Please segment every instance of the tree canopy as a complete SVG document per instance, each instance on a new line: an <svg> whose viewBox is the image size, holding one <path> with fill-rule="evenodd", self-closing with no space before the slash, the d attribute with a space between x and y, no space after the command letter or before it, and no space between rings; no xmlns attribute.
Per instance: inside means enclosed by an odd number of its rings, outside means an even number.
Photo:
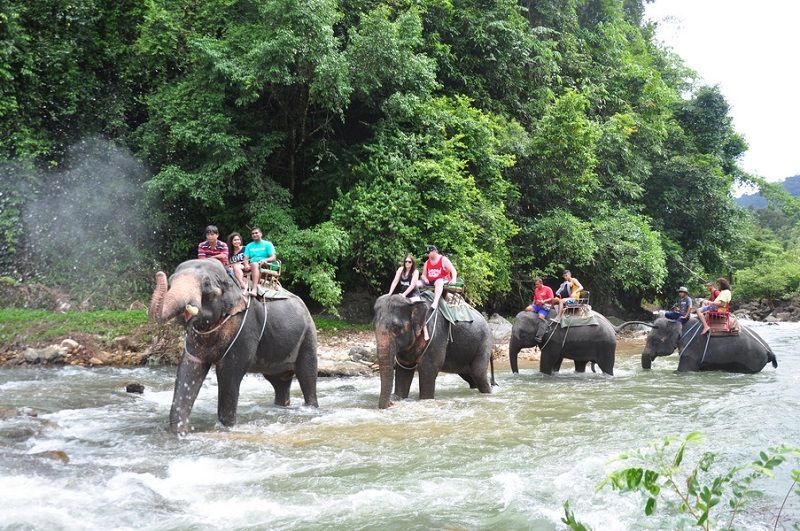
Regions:
<svg viewBox="0 0 800 531"><path fill-rule="evenodd" d="M718 88L698 85L695 74L655 39L655 26L643 18L645 0L213 0L191 3L175 0L5 0L0 23L0 158L0 265L6 275L21 279L43 276L57 282L109 270L105 265L47 242L81 237L96 257L134 270L121 281L118 273L107 280L128 294L145 292L155 266L170 268L192 255L207 223L218 224L223 234L259 225L285 262L289 286L330 309L340 302L344 289L367 286L374 294L386 289L393 270L408 251L419 256L427 243L434 243L455 263L476 304L515 308L528 298L532 275L546 275L551 283L567 267L594 293L593 302L622 308L671 295L677 285L699 286L705 277L741 272L741 279L764 276L759 267L798 255L796 245L782 248L762 219L735 206L731 194L734 183L759 181L736 166L747 145L731 124L728 104ZM787 213L780 230L791 230L797 214ZM59 197L74 204L63 209Z"/></svg>

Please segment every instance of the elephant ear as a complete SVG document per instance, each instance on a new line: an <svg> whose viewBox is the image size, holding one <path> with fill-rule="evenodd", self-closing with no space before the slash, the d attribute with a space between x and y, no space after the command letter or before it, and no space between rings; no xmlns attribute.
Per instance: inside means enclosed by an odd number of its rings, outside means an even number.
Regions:
<svg viewBox="0 0 800 531"><path fill-rule="evenodd" d="M417 336L423 333L423 328L425 325L425 321L427 314L428 304L423 301L418 301L413 303L411 311L411 319L414 335Z"/></svg>

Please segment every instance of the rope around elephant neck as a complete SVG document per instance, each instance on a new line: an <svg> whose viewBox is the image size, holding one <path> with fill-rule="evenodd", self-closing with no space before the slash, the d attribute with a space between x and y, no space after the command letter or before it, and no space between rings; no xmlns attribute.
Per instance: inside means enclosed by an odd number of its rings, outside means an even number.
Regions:
<svg viewBox="0 0 800 531"><path fill-rule="evenodd" d="M552 330L544 345L543 344L540 348L540 352L546 347L550 340L553 336L559 325L557 322L551 320L551 324L552 323L556 324L553 326ZM563 349L563 344L562 347Z"/></svg>
<svg viewBox="0 0 800 531"><path fill-rule="evenodd" d="M212 333L216 331L224 325L234 314L228 314L227 316L219 321L219 324L211 329L204 331L197 330L192 324L192 330L198 335L207 335ZM249 307L250 303L250 299L246 299L246 311Z"/></svg>
<svg viewBox="0 0 800 531"><path fill-rule="evenodd" d="M220 363L226 356L238 338L244 326L249 311L250 305L248 300L244 316L237 332L234 338L228 346L221 358L214 363ZM205 363L199 358L191 354L188 350L188 334L184 344L184 351L190 361L197 363ZM266 307L265 312L264 327L266 324ZM262 332L263 334L263 327Z"/></svg>
<svg viewBox="0 0 800 531"><path fill-rule="evenodd" d="M395 364L406 370L413 370L417 368L419 364L420 359L424 356L430 344L434 337L436 330L436 325L438 321L438 310L434 310L432 315L426 319L424 326L426 326L432 316L434 319L433 330L427 342L425 347L420 355L416 359L413 366L407 367L400 363L396 355L395 360Z"/></svg>
<svg viewBox="0 0 800 531"><path fill-rule="evenodd" d="M681 357L692 342L696 336L699 330L699 323L696 323L686 331L681 337L681 340L687 334L693 330L695 330L695 332L687 343L683 348L679 354L679 357Z"/></svg>

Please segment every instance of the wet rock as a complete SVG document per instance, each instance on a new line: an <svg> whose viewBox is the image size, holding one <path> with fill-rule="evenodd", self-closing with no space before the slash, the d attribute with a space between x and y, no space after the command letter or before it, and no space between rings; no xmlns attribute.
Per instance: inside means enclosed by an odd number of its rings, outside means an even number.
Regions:
<svg viewBox="0 0 800 531"><path fill-rule="evenodd" d="M507 341L511 338L512 330L512 324L507 320L495 312L487 321L492 332L495 342L502 342Z"/></svg>
<svg viewBox="0 0 800 531"><path fill-rule="evenodd" d="M70 338L67 338L62 341L60 345L61 347L66 349L70 352L77 352L82 346L76 341Z"/></svg>
<svg viewBox="0 0 800 531"><path fill-rule="evenodd" d="M356 362L377 363L377 349L363 346L357 346L351 348L349 352L348 356L352 361Z"/></svg>
<svg viewBox="0 0 800 531"><path fill-rule="evenodd" d="M40 457L55 460L60 461L65 464L69 464L70 460L67 454L60 450L51 450L48 451L31 454L36 457Z"/></svg>
<svg viewBox="0 0 800 531"><path fill-rule="evenodd" d="M22 355L25 361L30 364L50 364L63 363L68 353L68 349L57 345L51 345L46 347L37 349L35 348L28 348L24 350Z"/></svg>
<svg viewBox="0 0 800 531"><path fill-rule="evenodd" d="M318 359L318 377L341 377L362 376L373 375L373 370L370 365L363 363L351 361L337 361L325 359Z"/></svg>
<svg viewBox="0 0 800 531"><path fill-rule="evenodd" d="M119 351L133 351L138 350L137 345L129 336L120 336L112 339L112 344L113 348Z"/></svg>
<svg viewBox="0 0 800 531"><path fill-rule="evenodd" d="M143 394L144 390L144 385L140 383L137 382L127 383L125 390L126 388L126 392L131 393Z"/></svg>
<svg viewBox="0 0 800 531"><path fill-rule="evenodd" d="M779 320L775 315L771 314L764 319L765 322L770 323L775 323L779 321Z"/></svg>
<svg viewBox="0 0 800 531"><path fill-rule="evenodd" d="M19 415L19 411L17 408L9 407L0 407L0 420L4 420L15 417Z"/></svg>

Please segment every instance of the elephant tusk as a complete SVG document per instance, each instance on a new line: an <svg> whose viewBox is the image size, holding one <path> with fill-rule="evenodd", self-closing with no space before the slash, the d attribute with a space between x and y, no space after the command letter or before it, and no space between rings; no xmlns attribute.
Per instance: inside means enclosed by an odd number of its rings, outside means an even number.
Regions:
<svg viewBox="0 0 800 531"><path fill-rule="evenodd" d="M199 308L188 303L185 307L186 310L190 315L195 316L199 313Z"/></svg>

